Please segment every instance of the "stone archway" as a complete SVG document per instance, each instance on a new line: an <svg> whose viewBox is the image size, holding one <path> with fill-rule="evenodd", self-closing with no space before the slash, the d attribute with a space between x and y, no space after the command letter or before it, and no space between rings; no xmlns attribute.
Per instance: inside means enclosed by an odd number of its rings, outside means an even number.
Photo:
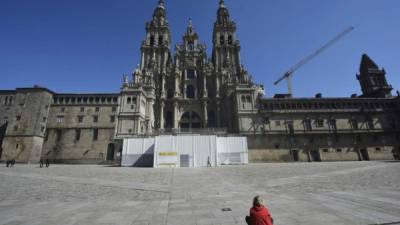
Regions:
<svg viewBox="0 0 400 225"><path fill-rule="evenodd" d="M192 111L188 111L183 114L181 118L180 125L181 128L201 128L201 126L202 122L200 117L197 113Z"/></svg>
<svg viewBox="0 0 400 225"><path fill-rule="evenodd" d="M109 143L108 145L107 152L106 160L111 161L115 160L114 159L114 153L115 147L113 143Z"/></svg>

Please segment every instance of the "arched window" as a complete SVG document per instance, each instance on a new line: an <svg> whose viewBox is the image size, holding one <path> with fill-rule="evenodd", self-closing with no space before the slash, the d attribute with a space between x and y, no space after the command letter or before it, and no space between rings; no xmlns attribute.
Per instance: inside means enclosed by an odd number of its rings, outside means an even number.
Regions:
<svg viewBox="0 0 400 225"><path fill-rule="evenodd" d="M209 111L208 114L208 127L216 127L215 115L214 111Z"/></svg>
<svg viewBox="0 0 400 225"><path fill-rule="evenodd" d="M154 40L155 42L154 37L152 34L150 37L150 46L153 46L154 44Z"/></svg>
<svg viewBox="0 0 400 225"><path fill-rule="evenodd" d="M184 113L181 118L181 128L201 128L201 120L197 113L193 112L194 111L190 111L185 113Z"/></svg>
<svg viewBox="0 0 400 225"><path fill-rule="evenodd" d="M229 45L233 44L233 40L232 35L229 35L228 38L228 44L231 44Z"/></svg>
<svg viewBox="0 0 400 225"><path fill-rule="evenodd" d="M168 128L172 128L173 126L173 113L171 111L167 111L166 116L165 127Z"/></svg>
<svg viewBox="0 0 400 225"><path fill-rule="evenodd" d="M163 36L161 35L159 36L158 45L163 45Z"/></svg>
<svg viewBox="0 0 400 225"><path fill-rule="evenodd" d="M192 85L188 85L190 86L187 86L186 95L187 98L194 98L195 96L195 89Z"/></svg>
<svg viewBox="0 0 400 225"><path fill-rule="evenodd" d="M225 38L224 35L221 35L220 38L220 44L223 45L224 43Z"/></svg>
<svg viewBox="0 0 400 225"><path fill-rule="evenodd" d="M195 71L191 69L188 69L187 72L187 79L194 79L195 77Z"/></svg>
<svg viewBox="0 0 400 225"><path fill-rule="evenodd" d="M170 87L167 91L167 98L170 99L174 97L174 90L171 88Z"/></svg>
<svg viewBox="0 0 400 225"><path fill-rule="evenodd" d="M188 50L193 51L194 49L194 42L192 41L188 41Z"/></svg>

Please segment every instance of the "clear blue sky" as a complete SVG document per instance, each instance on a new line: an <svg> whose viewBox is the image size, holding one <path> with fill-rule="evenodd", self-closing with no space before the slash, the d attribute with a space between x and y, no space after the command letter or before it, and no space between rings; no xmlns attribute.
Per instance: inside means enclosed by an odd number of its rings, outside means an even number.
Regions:
<svg viewBox="0 0 400 225"><path fill-rule="evenodd" d="M312 96L319 91L325 96L349 96L353 93L361 93L356 77L362 53L367 53L380 66L386 68L388 80L395 89L400 89L400 0L230 0L226 0L231 16L237 23L237 35L242 45L242 61L257 83L264 84L267 96L287 91L285 82L278 86L273 86L273 81L299 60L313 51L350 25L357 27L354 31L295 73L293 87L295 96ZM145 22L150 20L158 0L0 0L0 89L13 89L17 87L27 87L36 84L44 86L57 92L76 93L119 92L122 74L129 74L139 62L140 46L145 34L144 28ZM166 0L167 14L174 44L181 41L189 16L193 19L194 25L201 39L211 52L212 25L216 18L218 0Z"/></svg>

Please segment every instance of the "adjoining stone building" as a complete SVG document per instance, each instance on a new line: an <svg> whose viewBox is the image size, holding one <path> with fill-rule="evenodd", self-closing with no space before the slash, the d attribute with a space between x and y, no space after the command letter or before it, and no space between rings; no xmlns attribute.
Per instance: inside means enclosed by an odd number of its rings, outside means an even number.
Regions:
<svg viewBox="0 0 400 225"><path fill-rule="evenodd" d="M175 55L171 50L171 37L164 2L160 0L151 20L145 25L146 34L141 46L141 61L130 78L125 75L120 93L102 94L62 94L40 87L0 90L0 160L15 159L19 162L37 162L41 158L48 158L55 162L76 163L98 163L116 159L124 138L187 133L198 134L237 135L248 136L249 162L288 161L314 161L392 159L400 153L400 97L391 95L392 88L386 81L386 72L378 67L366 54L362 56L359 79L363 95L346 98L325 98L320 95L310 98L295 98L285 95L277 95L273 98L265 98L263 86L254 83L250 75L241 63L240 52L240 43L236 35L236 24L231 19L224 1L220 1L214 26L212 54L209 58L191 21L182 37L182 42L176 46Z"/></svg>

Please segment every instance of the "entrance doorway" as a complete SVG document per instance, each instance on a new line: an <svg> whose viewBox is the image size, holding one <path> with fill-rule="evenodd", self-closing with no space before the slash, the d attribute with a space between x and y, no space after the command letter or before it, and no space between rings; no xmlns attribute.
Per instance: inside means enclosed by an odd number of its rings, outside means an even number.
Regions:
<svg viewBox="0 0 400 225"><path fill-rule="evenodd" d="M319 150L313 150L310 152L312 161L319 162L321 162L321 159Z"/></svg>
<svg viewBox="0 0 400 225"><path fill-rule="evenodd" d="M3 139L6 131L7 125L7 123L6 123L0 126L0 160L2 156L2 150L3 152L2 145Z"/></svg>
<svg viewBox="0 0 400 225"><path fill-rule="evenodd" d="M180 127L183 128L201 128L201 120L197 113L193 112L194 111L190 111L184 113L181 118L181 122Z"/></svg>
<svg viewBox="0 0 400 225"><path fill-rule="evenodd" d="M292 150L293 158L294 161L297 162L299 161L299 154L298 150Z"/></svg>
<svg viewBox="0 0 400 225"><path fill-rule="evenodd" d="M115 148L113 143L110 143L109 145L108 143L107 154L106 160L111 161L115 160L114 159L114 148Z"/></svg>
<svg viewBox="0 0 400 225"><path fill-rule="evenodd" d="M368 161L369 159L369 155L367 150L365 149L360 149L361 157L362 160L364 160Z"/></svg>

